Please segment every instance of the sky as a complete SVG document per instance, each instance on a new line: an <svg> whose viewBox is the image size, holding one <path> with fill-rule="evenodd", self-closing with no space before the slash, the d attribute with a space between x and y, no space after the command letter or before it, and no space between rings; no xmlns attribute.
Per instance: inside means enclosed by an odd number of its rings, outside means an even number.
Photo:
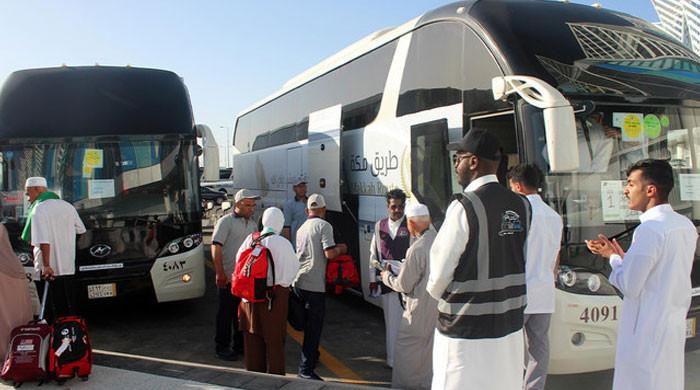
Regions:
<svg viewBox="0 0 700 390"><path fill-rule="evenodd" d="M289 79L370 33L391 26L397 26L419 15L450 2L450 0L305 0L301 1L277 0L256 1L242 0L215 1L163 0L38 1L28 0L0 0L0 83L14 70L65 65L102 65L147 67L171 70L183 77L189 91L196 122L206 124L213 130L220 145L231 144L235 114L278 90ZM574 0L570 2L585 4L601 3L603 7L625 12L653 22L659 21L650 0ZM226 166L226 150L221 149L222 165Z"/></svg>

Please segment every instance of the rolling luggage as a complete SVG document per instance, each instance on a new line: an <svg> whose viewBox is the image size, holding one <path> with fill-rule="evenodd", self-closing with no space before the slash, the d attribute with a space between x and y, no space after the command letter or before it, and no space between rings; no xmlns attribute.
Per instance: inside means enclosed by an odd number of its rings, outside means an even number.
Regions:
<svg viewBox="0 0 700 390"><path fill-rule="evenodd" d="M92 364L92 350L85 321L81 317L75 316L58 317L53 326L53 335L51 341L49 355L49 368L55 379L60 383L75 376L77 376L83 380L87 380L91 372Z"/></svg>
<svg viewBox="0 0 700 390"><path fill-rule="evenodd" d="M17 385L31 381L38 381L42 382L49 379L51 371L47 364L47 355L50 348L50 340L53 328L43 320L48 290L48 283L47 281L44 290L39 319L18 327L12 330L5 360L0 373L0 378L9 382L13 382Z"/></svg>

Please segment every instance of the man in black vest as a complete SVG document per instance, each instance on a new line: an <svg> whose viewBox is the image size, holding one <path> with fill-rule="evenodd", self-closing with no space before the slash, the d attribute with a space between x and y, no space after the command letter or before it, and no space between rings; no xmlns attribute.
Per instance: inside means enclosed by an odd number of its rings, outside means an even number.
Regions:
<svg viewBox="0 0 700 390"><path fill-rule="evenodd" d="M448 150L455 150L454 163L459 182L465 189L449 207L443 224L431 248L430 255L430 271L427 290L438 302L439 317L434 341L432 389L521 390L523 385L523 361L524 357L523 314L526 303L525 264L525 248L530 218L530 206L527 199L508 190L499 183L496 175L501 157L499 140L486 130L474 128L460 142L448 145Z"/></svg>
<svg viewBox="0 0 700 390"><path fill-rule="evenodd" d="M379 262L383 268L391 265L393 273L398 275L411 241L404 212L406 200L406 194L400 189L392 189L386 195L388 216L376 222L375 227L375 232L370 245L370 263ZM385 318L387 366L393 367L395 345L403 313L400 294L380 283L375 267L370 267L370 293L374 295L382 293L382 305Z"/></svg>

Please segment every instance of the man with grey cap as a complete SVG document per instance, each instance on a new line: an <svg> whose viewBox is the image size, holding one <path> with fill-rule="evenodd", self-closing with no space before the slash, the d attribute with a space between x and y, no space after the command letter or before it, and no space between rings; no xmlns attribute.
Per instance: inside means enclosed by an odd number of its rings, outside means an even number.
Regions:
<svg viewBox="0 0 700 390"><path fill-rule="evenodd" d="M231 295L231 276L235 267L236 257L237 252L244 240L258 228L253 218L256 206L256 200L261 198L248 189L241 189L235 195L233 212L224 216L217 221L212 236L211 254L216 274L216 285L218 289L219 303L216 321L216 333L215 340L217 357L223 360L236 360L236 353L243 353L243 335L239 329L237 315L240 298ZM232 347L232 326L233 328L233 350Z"/></svg>
<svg viewBox="0 0 700 390"><path fill-rule="evenodd" d="M306 181L303 177L299 177L293 184L294 197L288 200L283 207L284 217L284 228L282 234L285 237L290 240L290 241L294 247L296 244L296 235L299 228L307 219L306 210L307 195L306 194L307 188Z"/></svg>
<svg viewBox="0 0 700 390"><path fill-rule="evenodd" d="M76 291L73 281L75 273L75 259L76 235L86 233L85 227L73 205L60 199L58 195L48 190L46 179L42 177L31 177L26 180L25 189L30 204L24 229L22 233L22 238L33 246L35 271L40 274L44 279L52 281L49 286L49 302L47 306L52 308L47 314L47 319L51 321L57 317L77 314L77 306ZM37 283L37 288L41 296L44 287L44 283Z"/></svg>
<svg viewBox="0 0 700 390"><path fill-rule="evenodd" d="M347 253L347 246L343 244L335 244L332 225L324 220L326 213L326 205L324 197L319 194L311 194L307 201L307 210L308 218L297 231L297 238L296 253L300 263L299 273L294 284L296 291L303 301L307 310L307 314L304 329L304 337L300 362L298 376L305 379L321 379L314 371L320 355L318 351L325 313L325 289L326 285L325 274L328 260Z"/></svg>
<svg viewBox="0 0 700 390"><path fill-rule="evenodd" d="M437 302L426 290L429 272L429 261L430 249L437 233L431 226L429 210L425 205L418 203L408 203L404 213L407 219L408 230L415 240L406 253L405 261L398 275L394 276L390 269L383 271L380 276L384 284L395 291L402 293L405 298L405 308L395 344L394 361L392 376L392 387L410 389L429 389L431 385L432 371L430 364L432 357L433 339L438 315Z"/></svg>
<svg viewBox="0 0 700 390"><path fill-rule="evenodd" d="M501 157L499 141L491 132L473 127L460 142L448 146L448 150L455 150L454 165L459 182L465 189L448 207L444 221L430 250L430 272L426 290L438 301L438 322L434 338L432 387L438 389L521 390L523 386L523 361L524 353L523 314L526 303L525 268L525 251L531 215L530 205L526 198L512 192L500 184L496 175Z"/></svg>

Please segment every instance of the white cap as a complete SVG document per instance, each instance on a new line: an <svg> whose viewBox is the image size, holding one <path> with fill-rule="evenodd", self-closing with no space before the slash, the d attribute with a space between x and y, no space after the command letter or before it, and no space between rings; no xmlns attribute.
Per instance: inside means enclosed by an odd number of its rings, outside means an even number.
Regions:
<svg viewBox="0 0 700 390"><path fill-rule="evenodd" d="M45 178L43 177L28 177L25 183L25 188L34 187L47 187L47 182Z"/></svg>
<svg viewBox="0 0 700 390"><path fill-rule="evenodd" d="M325 200L323 196L319 194L313 194L308 197L307 204L307 208L310 209L317 209L326 207L326 205Z"/></svg>
<svg viewBox="0 0 700 390"><path fill-rule="evenodd" d="M253 199L257 200L260 199L260 196L255 194L251 191L246 189L240 189L235 195L234 199L235 203L237 203L242 200L245 199Z"/></svg>
<svg viewBox="0 0 700 390"><path fill-rule="evenodd" d="M293 186L297 186L301 184L306 184L307 182L304 176L300 176L296 178L293 183Z"/></svg>
<svg viewBox="0 0 700 390"><path fill-rule="evenodd" d="M409 203L405 209L405 217L409 218L413 217L430 216L429 209L424 204L418 203Z"/></svg>

